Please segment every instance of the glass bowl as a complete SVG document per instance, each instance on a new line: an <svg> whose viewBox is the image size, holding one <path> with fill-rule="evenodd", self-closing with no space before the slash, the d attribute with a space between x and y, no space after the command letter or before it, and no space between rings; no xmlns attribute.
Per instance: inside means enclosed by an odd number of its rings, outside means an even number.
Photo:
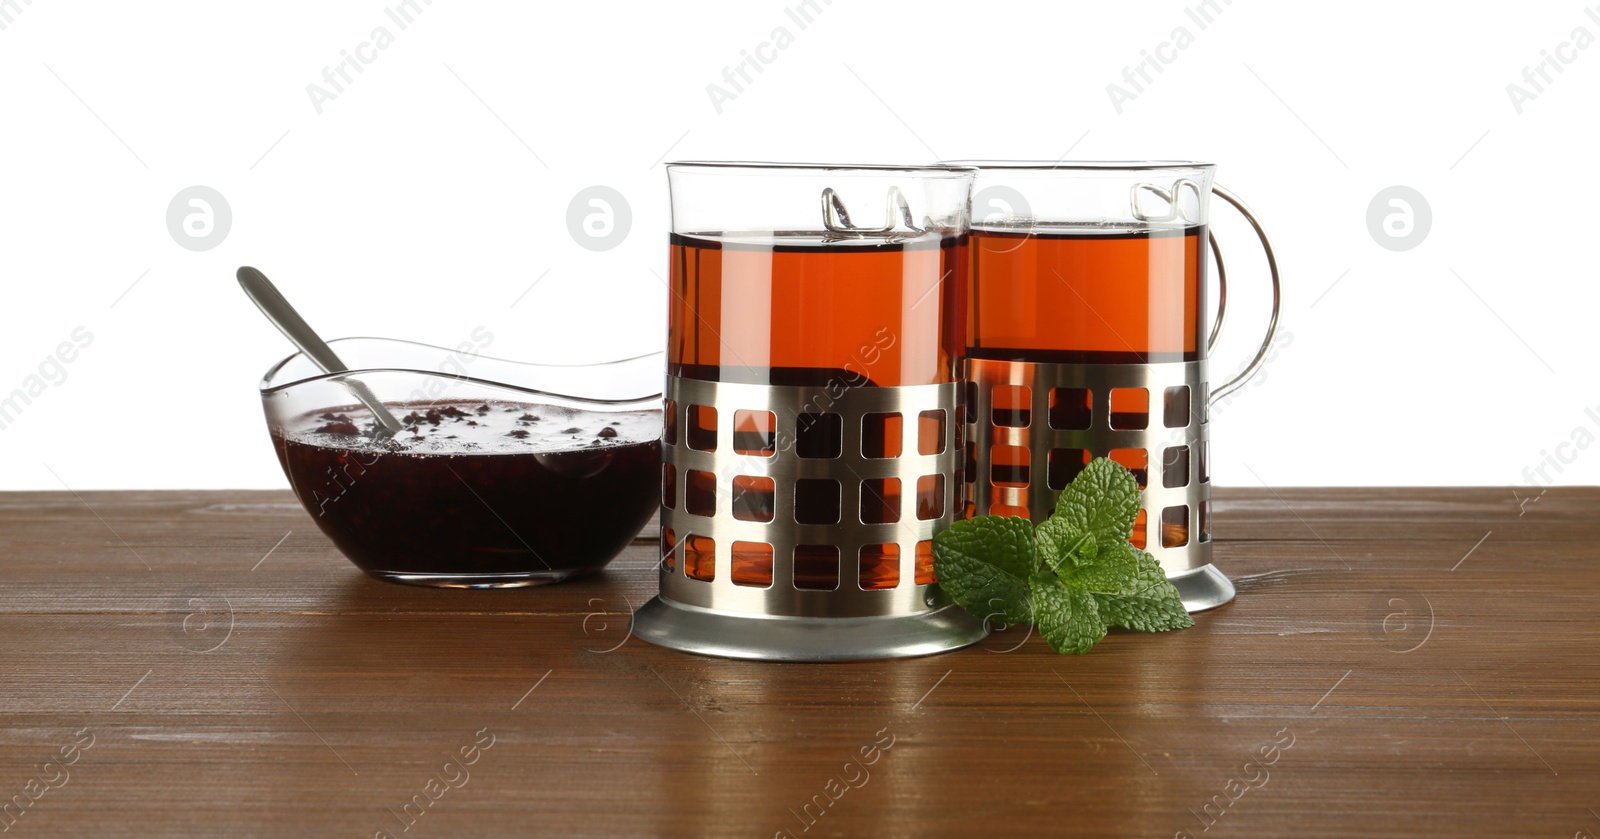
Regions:
<svg viewBox="0 0 1600 839"><path fill-rule="evenodd" d="M325 375L301 353L292 354L269 369L259 386L269 432L283 470L301 503L339 550L367 574L390 582L443 587L512 587L548 584L599 571L632 541L660 504L663 353L598 364L562 366L532 364L485 357L469 342L452 349L383 338L346 338L328 342L351 370ZM362 387L404 424L402 432L386 437L358 391Z"/></svg>

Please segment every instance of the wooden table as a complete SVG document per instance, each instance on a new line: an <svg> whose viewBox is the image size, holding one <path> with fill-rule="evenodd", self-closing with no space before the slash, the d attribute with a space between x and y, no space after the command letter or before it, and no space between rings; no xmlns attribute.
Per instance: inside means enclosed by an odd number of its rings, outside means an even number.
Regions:
<svg viewBox="0 0 1600 839"><path fill-rule="evenodd" d="M1163 635L1113 634L1086 657L1055 657L1041 640L1010 631L966 651L923 659L849 664L776 665L686 656L628 638L628 610L654 593L654 548L638 543L599 577L539 590L470 592L425 590L373 582L348 565L286 492L0 493L0 793L7 836L784 836L1062 835L1123 836L1600 836L1600 660L1596 654L1600 488L1572 488L1521 501L1507 489L1220 489L1216 494L1217 562L1239 585L1236 603L1199 617L1196 629Z"/></svg>

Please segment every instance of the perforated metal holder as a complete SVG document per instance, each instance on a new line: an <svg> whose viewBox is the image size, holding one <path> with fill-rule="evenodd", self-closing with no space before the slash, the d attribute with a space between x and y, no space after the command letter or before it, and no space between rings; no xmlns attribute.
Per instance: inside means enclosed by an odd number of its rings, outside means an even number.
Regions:
<svg viewBox="0 0 1600 839"><path fill-rule="evenodd" d="M808 661L867 659L925 655L971 645L987 635L983 623L951 603L933 582L931 545L934 534L951 524L962 496L959 469L964 433L956 408L959 383L883 388L835 381L826 386L768 386L667 377L660 594L636 613L633 632L645 640L684 651L738 658ZM744 575L735 574L736 552Z"/></svg>
<svg viewBox="0 0 1600 839"><path fill-rule="evenodd" d="M969 427L972 438L966 474L974 514L1026 514L1032 521L1042 521L1053 512L1059 492L1095 457L1110 457L1133 471L1141 486L1140 517L1135 527L1134 543L1150 552L1161 564L1191 612L1223 605L1235 595L1231 582L1211 565L1210 490L1206 373L1204 361L1151 364L1068 364L970 359Z"/></svg>
<svg viewBox="0 0 1600 839"><path fill-rule="evenodd" d="M1222 606L1235 598L1235 586L1212 562L1209 405L1241 387L1260 368L1276 334L1281 304L1281 282L1274 250L1256 215L1236 195L1217 185L1211 192L1231 204L1252 228L1263 249L1270 280L1271 308L1266 331L1254 357L1238 375L1210 390L1205 360L1162 363L1087 364L969 359L967 406L969 457L964 471L972 506L968 514L1025 514L1035 522L1048 517L1062 488L1094 457L1107 456L1130 468L1140 480L1141 510L1133 540L1157 559L1191 613ZM1215 236L1207 234L1218 281L1218 309L1203 357L1216 347L1227 312L1227 271ZM1137 409L1119 410L1121 400ZM1155 192L1168 200L1176 192ZM1002 387L1028 389L1000 393Z"/></svg>

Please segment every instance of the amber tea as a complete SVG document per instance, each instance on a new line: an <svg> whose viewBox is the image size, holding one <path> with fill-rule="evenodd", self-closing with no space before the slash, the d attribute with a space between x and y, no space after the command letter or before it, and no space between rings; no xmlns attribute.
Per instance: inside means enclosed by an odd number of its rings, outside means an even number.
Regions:
<svg viewBox="0 0 1600 839"><path fill-rule="evenodd" d="M734 234L672 235L671 284L674 297L669 334L668 374L685 378L762 385L811 386L826 389L940 384L955 381L964 340L961 328L966 297L964 237L926 233L897 238L839 238L817 233L782 232L745 236ZM943 481L913 488L887 478L869 482L858 509L843 509L836 481L799 481L791 513L798 524L832 524L858 516L863 523L888 523L913 516L933 520L945 514ZM760 455L791 446L800 458L837 458L843 429L827 423L826 404L818 404L813 415L802 412L795 441L773 440L770 414L744 411L732 418L736 453ZM865 457L899 457L903 421L918 421L918 441L932 452L945 431L945 417L894 417L863 428ZM740 519L770 522L777 514L771 480L735 480L734 515ZM795 556L795 586L832 589L837 583L837 559L830 546L816 546L815 557L804 547ZM862 588L892 588L899 583L899 556L885 550L860 557ZM734 550L732 572L735 583L761 586L772 579L771 553ZM689 540L685 545L687 577L710 580L712 557ZM685 429L686 445L698 449L697 438L714 438L716 417L690 414ZM685 508L696 513L694 496L708 497L714 475L699 472L686 478ZM918 545L916 584L933 582L931 548Z"/></svg>
<svg viewBox="0 0 1600 839"><path fill-rule="evenodd" d="M1113 364L1197 361L1204 357L1203 321L1206 308L1205 225L1106 228L1091 224L1056 223L1023 230L974 228L970 238L971 300L968 353L975 363L987 365L998 379L1011 379L999 367L1018 362ZM997 486L1027 493L1027 448L1011 444L1012 429L1029 427L1031 412L1022 388L995 388L990 428L992 460L990 480ZM1128 398L1112 398L1109 420L1112 428L1146 428L1150 410L1148 393L1130 390ZM1053 404L1052 427L1088 427L1087 405ZM1134 472L1143 486L1151 470L1145 449L1116 449L1109 455ZM1088 459L1053 464L1047 483L1055 490L1070 480ZM1188 526L1186 522L1163 522L1163 543L1185 544ZM1029 515L1026 505L997 505L998 509L968 512ZM1142 511L1133 540L1144 543L1146 524Z"/></svg>
<svg viewBox="0 0 1600 839"><path fill-rule="evenodd" d="M973 229L970 246L972 297L969 355L992 360L1073 363L1151 363L1200 360L1204 352L1203 327L1205 297L1204 225L1097 231L1092 225L1043 225L1027 231Z"/></svg>

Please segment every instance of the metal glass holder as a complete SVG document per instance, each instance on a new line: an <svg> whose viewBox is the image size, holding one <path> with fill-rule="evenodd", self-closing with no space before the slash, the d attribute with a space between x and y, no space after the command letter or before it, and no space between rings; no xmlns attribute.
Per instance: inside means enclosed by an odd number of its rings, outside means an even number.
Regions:
<svg viewBox="0 0 1600 839"><path fill-rule="evenodd" d="M975 514L1022 514L1037 522L1053 513L1058 494L1094 457L1111 457L1129 468L1141 484L1140 516L1133 539L1159 561L1191 612L1228 603L1235 593L1232 584L1211 565L1210 498L1207 393L1204 361L1157 364L1074 364L970 360L972 443L967 472ZM1113 401L1125 400L1144 409L1111 415Z"/></svg>
<svg viewBox="0 0 1600 839"><path fill-rule="evenodd" d="M715 382L667 377L660 594L636 612L634 630L640 638L671 648L710 655L769 660L830 661L926 655L971 645L988 634L983 622L957 607L932 583L932 536L952 523L961 494L958 469L964 434L956 409L959 384L875 388L834 381L827 386L774 386ZM735 554L770 558L770 577L735 579ZM897 574L866 581L862 575L864 550L877 559L897 557ZM764 417L754 438L736 433L739 415ZM892 430L887 440L864 447L867 427ZM836 558L836 581L809 572L828 567L828 556ZM770 493L770 502L741 503L749 492ZM809 573L796 575L796 555L805 555ZM898 481L898 510L884 500Z"/></svg>
<svg viewBox="0 0 1600 839"><path fill-rule="evenodd" d="M1246 219L1264 248L1273 299L1266 333L1254 357L1240 373L1210 392L1204 361L1145 364L1086 364L969 360L968 424L970 449L966 472L973 515L1022 513L1039 522L1052 513L1058 493L1093 457L1110 456L1133 470L1141 485L1141 523L1136 523L1135 539L1158 560L1191 613L1230 603L1237 592L1232 582L1211 563L1209 405L1241 387L1261 366L1276 334L1281 302L1280 274L1272 245L1254 213L1235 195L1218 185L1211 192L1233 206ZM1227 309L1227 272L1215 235L1208 236L1218 278L1218 310L1206 347L1208 355L1220 336ZM1115 427L1112 423L1113 391L1127 391L1131 404L1145 406ZM996 387L1026 387L1027 397L1012 389L997 412ZM1152 190L1176 210L1175 191ZM1132 204L1138 208L1138 186Z"/></svg>

